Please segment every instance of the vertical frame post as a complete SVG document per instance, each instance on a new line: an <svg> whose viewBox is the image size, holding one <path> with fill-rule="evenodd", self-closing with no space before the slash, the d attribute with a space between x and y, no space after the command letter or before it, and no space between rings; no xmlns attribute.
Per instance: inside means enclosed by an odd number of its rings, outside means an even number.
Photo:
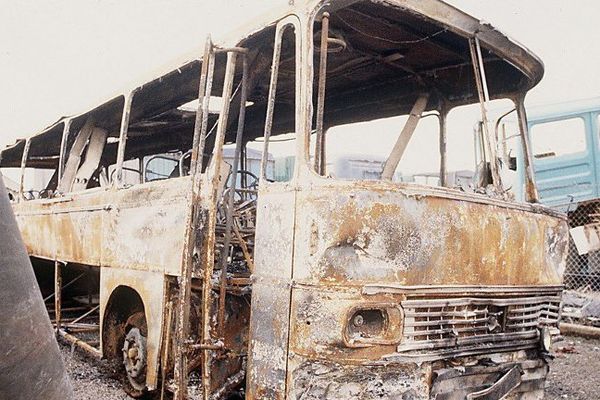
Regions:
<svg viewBox="0 0 600 400"><path fill-rule="evenodd" d="M497 154L497 141L494 135L490 133L487 112L487 104L490 100L484 66L479 39L475 37L469 40L470 53L473 66L474 73L480 104L483 130L486 141L490 159L490 167L493 184L498 190L502 191L502 184L499 169Z"/></svg>
<svg viewBox="0 0 600 400"><path fill-rule="evenodd" d="M520 96L514 100L517 112L522 148L523 148L525 175L525 187L526 201L533 203L539 202L539 195L536 184L535 177L535 173L533 165L533 158L527 120L526 110L524 103L524 96Z"/></svg>
<svg viewBox="0 0 600 400"><path fill-rule="evenodd" d="M208 184L210 191L207 197L208 210L205 239L206 245L206 262L203 268L202 297L201 305L202 309L202 341L201 345L202 355L202 392L204 400L210 400L211 373L210 371L212 356L214 349L211 333L212 278L214 269L214 251L216 239L215 235L217 206L217 188L219 184L223 147L226 132L237 57L237 51L227 51L227 60L222 95L222 106L219 116L213 154L214 170Z"/></svg>
<svg viewBox="0 0 600 400"><path fill-rule="evenodd" d="M264 145L261 163L261 169L260 178L265 181L268 162L268 150L272 127L279 72L279 66L283 34L288 29L294 29L295 47L295 120L294 128L297 141L296 152L295 156L297 161L294 165L294 169L292 178L295 178L300 169L298 165L300 161L307 162L308 158L309 148L308 133L306 128L308 119L304 114L307 110L302 109L301 104L304 104L304 95L305 91L302 82L309 82L302 73L308 71L308 68L302 70L302 40L299 21L296 16L288 16L279 22L276 28L268 98L264 132Z"/></svg>
<svg viewBox="0 0 600 400"><path fill-rule="evenodd" d="M278 25L276 31L272 63L268 98L264 129L264 147L262 155L260 179L265 181L268 159L268 150L272 127L276 94L277 90L278 74L280 58L282 37L284 28L283 28Z"/></svg>
<svg viewBox="0 0 600 400"><path fill-rule="evenodd" d="M325 175L325 166L326 162L325 158L326 150L325 148L326 144L324 128L323 124L326 80L327 60L329 21L329 13L324 11L322 18L320 53L319 75L318 86L317 110L316 121L316 134L315 153L314 168L317 173L321 175Z"/></svg>
<svg viewBox="0 0 600 400"><path fill-rule="evenodd" d="M54 278L55 284L54 292L55 320L56 332L59 332L61 328L61 324L62 314L61 316L62 308L62 267L61 263L57 260L55 260L55 274Z"/></svg>
<svg viewBox="0 0 600 400"><path fill-rule="evenodd" d="M440 186L445 187L448 185L447 178L447 123L448 109L445 104L440 108L438 117L439 119L439 143L440 165L439 173L440 177Z"/></svg>
<svg viewBox="0 0 600 400"><path fill-rule="evenodd" d="M203 140L205 139L208 124L209 106L212 89L212 81L214 69L214 60L213 45L210 37L208 37L205 44L205 50L201 70L198 97L199 101L195 121L190 169L190 171L194 177L196 173L201 174L202 158L203 154L199 151L204 149L204 144Z"/></svg>
<svg viewBox="0 0 600 400"><path fill-rule="evenodd" d="M70 129L72 124L72 119L69 119L64 122L64 124L61 141L58 169L58 176L57 189L60 185L62 180L67 157L67 146L70 133Z"/></svg>
<svg viewBox="0 0 600 400"><path fill-rule="evenodd" d="M123 166L125 154L126 145L128 133L129 123L132 102L136 91L134 90L128 94L125 98L120 128L119 142L117 154L116 171L115 175L116 177L112 185L120 186L122 185L123 171Z"/></svg>
<svg viewBox="0 0 600 400"><path fill-rule="evenodd" d="M24 198L23 194L24 192L24 188L25 170L29 152L31 144L31 138L27 138L25 143L21 161L21 166L19 186L18 202L21 202Z"/></svg>
<svg viewBox="0 0 600 400"><path fill-rule="evenodd" d="M224 335L225 310L227 278L227 268L233 221L233 212L235 192L237 185L238 170L243 146L242 144L245 119L245 111L247 96L247 79L248 67L246 54L242 53L243 70L242 75L240 102L240 108L238 118L236 137L236 145L232 167L231 182L227 199L225 236L223 249L220 260L221 268L219 295L218 317L217 322L220 336Z"/></svg>
<svg viewBox="0 0 600 400"><path fill-rule="evenodd" d="M189 330L189 321L191 294L192 275L196 250L202 247L202 239L201 232L207 222L200 203L200 193L202 180L201 171L208 121L208 113L214 67L214 58L213 45L209 36L206 41L205 50L203 57L198 95L199 102L195 120L191 164L192 185L189 206L189 216L186 226L186 233L179 291L175 313L176 326L175 339L176 343L174 356L175 360L174 376L176 384L176 388L174 396L175 400L185 400L187 396L188 374L188 365L187 361Z"/></svg>

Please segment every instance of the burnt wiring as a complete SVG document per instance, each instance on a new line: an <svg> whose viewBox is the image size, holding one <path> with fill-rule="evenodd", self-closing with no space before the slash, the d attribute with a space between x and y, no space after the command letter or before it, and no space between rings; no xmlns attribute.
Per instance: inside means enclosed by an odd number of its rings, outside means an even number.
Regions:
<svg viewBox="0 0 600 400"><path fill-rule="evenodd" d="M341 17L340 15L336 15L337 19L344 23L347 27L361 34L370 38L390 43L399 45L408 44L415 44L419 43L424 42L430 39L448 31L447 27L424 37L418 39L398 41L374 35L368 33L352 25Z"/></svg>

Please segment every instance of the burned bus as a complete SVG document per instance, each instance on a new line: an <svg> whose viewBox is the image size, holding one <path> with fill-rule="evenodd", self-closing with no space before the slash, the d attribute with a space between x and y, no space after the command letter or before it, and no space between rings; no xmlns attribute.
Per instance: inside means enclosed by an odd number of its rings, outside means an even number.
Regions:
<svg viewBox="0 0 600 400"><path fill-rule="evenodd" d="M534 54L488 25L439 0L313 0L304 2L284 2L254 28L228 38L207 38L203 50L161 75L82 114L62 119L48 128L1 151L2 168L20 168L22 180L13 206L21 231L59 334L100 356L121 364L128 393L173 392L175 398L221 399L234 395L254 399L337 399L404 398L425 399L542 398L552 341L557 335L568 232L564 214L538 204L524 104L525 94L543 78L543 64ZM401 115L407 116L377 178L355 180L330 177L326 160L332 147L330 128ZM478 103L485 123L482 157L472 187L451 187L447 180L447 115L452 109ZM500 98L513 100L518 113L521 143L525 151L526 202L516 202L503 184L497 137L487 127L487 103ZM439 186L393 181L395 172L420 121L427 115L437 115L435 148L439 153ZM266 175L270 146L281 136L293 140L294 156L289 179L275 181ZM258 175L247 169L248 148L258 143L262 148L262 166ZM37 170L49 173L46 187L25 191L26 175ZM223 150L232 147L235 156L224 161ZM374 131L364 130L364 141L375 140Z"/></svg>

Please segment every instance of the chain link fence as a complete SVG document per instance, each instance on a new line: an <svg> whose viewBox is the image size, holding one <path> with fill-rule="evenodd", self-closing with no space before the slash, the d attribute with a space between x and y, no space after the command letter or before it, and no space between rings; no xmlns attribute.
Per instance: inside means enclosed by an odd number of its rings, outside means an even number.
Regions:
<svg viewBox="0 0 600 400"><path fill-rule="evenodd" d="M592 251L586 254L580 255L577 250L574 240L570 236L566 268L564 276L564 283L566 291L563 296L562 321L595 326L600 326L600 251ZM568 213L570 228L596 223L600 223L600 201L581 204L575 210Z"/></svg>

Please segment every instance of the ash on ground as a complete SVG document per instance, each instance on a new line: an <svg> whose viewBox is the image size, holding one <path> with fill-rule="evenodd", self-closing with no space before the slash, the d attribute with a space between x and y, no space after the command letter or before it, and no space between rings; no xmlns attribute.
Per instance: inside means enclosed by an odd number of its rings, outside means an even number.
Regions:
<svg viewBox="0 0 600 400"><path fill-rule="evenodd" d="M59 346L72 384L75 400L128 400L132 398L123 391L121 382L120 371L106 361L102 360L97 360L87 356L81 349L75 348L59 339Z"/></svg>
<svg viewBox="0 0 600 400"><path fill-rule="evenodd" d="M579 400L600 399L600 386L597 382L600 378L600 340L592 340L575 337L565 337L565 340L555 345L555 359L551 362L549 375L546 385L546 400ZM127 400L132 399L121 388L121 377L119 368L102 360L96 360L87 356L80 349L72 349L71 345L59 341L61 350L72 384L76 400Z"/></svg>

